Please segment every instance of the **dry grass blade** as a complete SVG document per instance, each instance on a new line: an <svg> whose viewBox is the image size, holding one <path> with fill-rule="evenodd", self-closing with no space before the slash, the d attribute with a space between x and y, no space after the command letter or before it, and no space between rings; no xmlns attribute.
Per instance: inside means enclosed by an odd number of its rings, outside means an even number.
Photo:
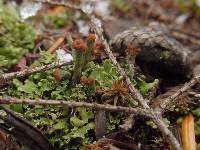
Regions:
<svg viewBox="0 0 200 150"><path fill-rule="evenodd" d="M53 53L57 50L55 49L58 49L60 45L61 46L63 43L65 38L63 37L59 37L61 38L58 38L55 42L47 51L52 54Z"/></svg>
<svg viewBox="0 0 200 150"><path fill-rule="evenodd" d="M194 119L192 115L187 115L184 119L182 123L182 135L183 149L186 150L196 150L195 134L194 127Z"/></svg>

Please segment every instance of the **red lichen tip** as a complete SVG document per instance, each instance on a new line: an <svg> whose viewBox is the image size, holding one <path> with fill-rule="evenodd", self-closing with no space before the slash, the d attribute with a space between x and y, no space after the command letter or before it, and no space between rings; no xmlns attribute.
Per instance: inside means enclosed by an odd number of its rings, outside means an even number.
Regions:
<svg viewBox="0 0 200 150"><path fill-rule="evenodd" d="M93 44L93 49L103 50L105 48L103 44L102 43L98 41L99 42L95 42L94 46Z"/></svg>
<svg viewBox="0 0 200 150"><path fill-rule="evenodd" d="M128 50L126 50L129 55L137 55L141 50L141 49L136 47L136 46L132 44L128 44L127 49Z"/></svg>
<svg viewBox="0 0 200 150"><path fill-rule="evenodd" d="M87 77L86 76L82 76L80 79L81 83L84 85L88 84L87 83Z"/></svg>
<svg viewBox="0 0 200 150"><path fill-rule="evenodd" d="M90 76L89 78L88 76L88 85L92 85L95 84L95 79L96 81L95 77Z"/></svg>
<svg viewBox="0 0 200 150"><path fill-rule="evenodd" d="M81 39L78 39L74 40L74 41L72 45L73 48L80 51L86 52L87 50L87 46L85 42Z"/></svg>
<svg viewBox="0 0 200 150"><path fill-rule="evenodd" d="M96 38L95 34L89 33L87 39L89 41L90 41L94 42L96 39Z"/></svg>
<svg viewBox="0 0 200 150"><path fill-rule="evenodd" d="M83 85L88 85L89 86L95 84L95 80L97 80L95 78L90 76L91 77L82 76L80 80Z"/></svg>

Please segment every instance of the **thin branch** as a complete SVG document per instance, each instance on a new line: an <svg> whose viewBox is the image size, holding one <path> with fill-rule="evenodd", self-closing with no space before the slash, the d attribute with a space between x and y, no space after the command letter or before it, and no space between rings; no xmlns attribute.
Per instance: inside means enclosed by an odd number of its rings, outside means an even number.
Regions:
<svg viewBox="0 0 200 150"><path fill-rule="evenodd" d="M31 0L34 2L45 3L53 5L57 5L66 7L72 9L79 10L77 11L83 12L82 8L79 6L72 4L68 2L68 3L65 2L61 3L63 2L58 2L50 0Z"/></svg>
<svg viewBox="0 0 200 150"><path fill-rule="evenodd" d="M57 68L63 66L68 65L73 63L70 61L71 62L67 61L69 62L65 61L67 62L54 62L50 64L39 67L37 67L25 69L21 71L9 73L1 74L0 77L0 84L3 84L15 78L19 78L23 77L36 73L48 70L49 69Z"/></svg>
<svg viewBox="0 0 200 150"><path fill-rule="evenodd" d="M162 99L161 104L156 108L155 109L156 111L161 113L162 114L169 104L173 104L176 99L181 95L188 90L197 83L200 82L200 75L197 76L192 79L192 80L187 83L175 93L167 98L166 99Z"/></svg>
<svg viewBox="0 0 200 150"><path fill-rule="evenodd" d="M133 114L131 114L127 117L129 118L127 118L122 122L124 123L119 126L121 130L122 129L123 131L127 131L126 132L132 128L135 122L135 118L134 120L135 115Z"/></svg>
<svg viewBox="0 0 200 150"><path fill-rule="evenodd" d="M101 110L114 111L122 112L131 113L138 115L146 116L147 117L151 117L151 113L147 110L146 110L139 108L125 107L109 105L106 105L94 103L78 102L70 101L52 100L45 100L39 99L35 100L27 99L20 99L12 97L7 97L0 96L0 104L21 104L34 105L32 106L39 105L64 105L70 107L84 107L92 109L97 109Z"/></svg>

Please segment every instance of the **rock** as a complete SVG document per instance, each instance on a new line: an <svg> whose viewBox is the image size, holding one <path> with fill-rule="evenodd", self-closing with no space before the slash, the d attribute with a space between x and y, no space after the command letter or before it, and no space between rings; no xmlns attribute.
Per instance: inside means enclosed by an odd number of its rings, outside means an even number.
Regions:
<svg viewBox="0 0 200 150"><path fill-rule="evenodd" d="M113 37L117 34L124 31L125 30L131 27L131 25L132 27L134 22L131 20L126 20L128 19L124 20L114 19L115 20L108 21L104 23L104 29L108 38L112 38Z"/></svg>
<svg viewBox="0 0 200 150"><path fill-rule="evenodd" d="M188 58L190 51L172 37L169 33L166 26L157 23L153 23L148 26L139 28L135 27L118 34L109 42L113 50L124 54L124 51L130 43L141 49L141 52L137 55L136 60L136 64L138 64L145 73L147 73L154 78L161 78L168 81L177 82L185 82L192 74L191 67Z"/></svg>

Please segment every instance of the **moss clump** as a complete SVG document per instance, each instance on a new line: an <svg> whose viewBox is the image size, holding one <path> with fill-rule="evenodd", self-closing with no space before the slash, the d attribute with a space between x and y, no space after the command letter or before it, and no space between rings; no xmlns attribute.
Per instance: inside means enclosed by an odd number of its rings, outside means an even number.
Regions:
<svg viewBox="0 0 200 150"><path fill-rule="evenodd" d="M0 0L0 48L0 67L8 67L18 62L22 55L26 54L29 50L33 48L34 44L34 41L36 37L35 31L33 27L26 23L20 21L19 13L12 7L7 6L3 5Z"/></svg>
<svg viewBox="0 0 200 150"><path fill-rule="evenodd" d="M119 11L123 13L127 13L131 11L131 6L129 1L127 0L113 0L115 1L111 1L111 5L114 11Z"/></svg>

